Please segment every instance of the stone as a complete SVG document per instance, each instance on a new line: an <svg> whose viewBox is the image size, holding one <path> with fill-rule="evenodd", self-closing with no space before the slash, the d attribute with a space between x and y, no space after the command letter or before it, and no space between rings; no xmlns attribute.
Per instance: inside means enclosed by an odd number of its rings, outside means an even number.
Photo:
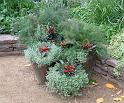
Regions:
<svg viewBox="0 0 124 103"><path fill-rule="evenodd" d="M122 68L121 73L121 77L120 77L124 82L124 68Z"/></svg>
<svg viewBox="0 0 124 103"><path fill-rule="evenodd" d="M12 45L6 44L8 45L0 45L0 52L8 52L13 51L13 49Z"/></svg>
<svg viewBox="0 0 124 103"><path fill-rule="evenodd" d="M22 44L12 44L12 46L16 52L17 51L20 50L18 51L23 50L27 48Z"/></svg>
<svg viewBox="0 0 124 103"><path fill-rule="evenodd" d="M96 64L96 68L97 67L102 70L106 72L108 71L108 68L106 66L98 64Z"/></svg>
<svg viewBox="0 0 124 103"><path fill-rule="evenodd" d="M107 65L110 66L115 67L117 63L117 61L113 59L107 59L106 62Z"/></svg>
<svg viewBox="0 0 124 103"><path fill-rule="evenodd" d="M22 54L22 51L27 48L22 44L17 44L18 37L9 35L7 35L3 34L5 35L0 35L0 56L5 56L14 55L18 55Z"/></svg>
<svg viewBox="0 0 124 103"><path fill-rule="evenodd" d="M114 68L110 66L107 67L108 73L109 75L114 76Z"/></svg>
<svg viewBox="0 0 124 103"><path fill-rule="evenodd" d="M0 35L0 44L13 44L17 42L18 38L18 37L7 34L3 34L5 35Z"/></svg>
<svg viewBox="0 0 124 103"><path fill-rule="evenodd" d="M107 75L107 73L99 68L99 67L94 66L93 69L95 72L103 75Z"/></svg>
<svg viewBox="0 0 124 103"><path fill-rule="evenodd" d="M103 77L107 80L112 82L118 85L119 87L124 88L124 65L121 70L121 74L119 78L115 77L114 73L114 69L117 63L117 61L112 59L108 59L104 62L106 63L100 63L99 61L95 62L95 66L93 66L93 71L94 73L99 75Z"/></svg>
<svg viewBox="0 0 124 103"><path fill-rule="evenodd" d="M23 52L19 51L14 51L10 52L0 52L0 57L7 56L13 56L24 55Z"/></svg>

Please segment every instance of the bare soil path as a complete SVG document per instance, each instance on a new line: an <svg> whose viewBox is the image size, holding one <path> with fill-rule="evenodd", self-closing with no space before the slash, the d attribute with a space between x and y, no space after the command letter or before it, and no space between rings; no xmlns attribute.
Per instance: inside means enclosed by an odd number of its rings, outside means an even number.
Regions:
<svg viewBox="0 0 124 103"><path fill-rule="evenodd" d="M23 56L17 56L19 57L14 56L11 56L7 57L0 57L0 103L96 103L96 99L100 97L102 97L104 98L104 102L102 103L115 103L113 100L113 97L110 95L113 95L119 91L120 89L116 90L118 91L113 91L104 87L104 85L107 81L99 77L94 76L94 80L95 78L99 84L98 86L90 87L87 88L82 90L83 94L83 95L79 97L75 97L67 98L61 97L55 94L56 93L51 93L46 87L42 87L38 85L36 80L35 77L33 69L30 67L25 67L24 65L28 64L27 63ZM123 99L122 101L116 103L123 103L124 103Z"/></svg>

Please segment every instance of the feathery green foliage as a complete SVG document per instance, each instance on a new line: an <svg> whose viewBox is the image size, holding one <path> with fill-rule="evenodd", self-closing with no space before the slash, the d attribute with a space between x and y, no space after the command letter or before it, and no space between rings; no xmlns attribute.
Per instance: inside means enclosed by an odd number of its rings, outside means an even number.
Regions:
<svg viewBox="0 0 124 103"><path fill-rule="evenodd" d="M85 41L89 41L88 42L97 46L96 48L99 55L101 55L101 56L105 54L106 55L105 43L106 44L107 44L106 37L106 33L105 28L101 26L97 26L93 24L86 23L79 20L73 19L69 19L68 21L63 23L62 26L63 31L61 32L64 34L65 38L65 40L79 45L83 44Z"/></svg>
<svg viewBox="0 0 124 103"><path fill-rule="evenodd" d="M17 32L16 33L20 38L22 42L26 44L30 44L30 42L32 43L34 41L42 41L45 37L46 33L47 35L46 30L47 26L51 25L55 27L56 31L57 33L58 31L56 30L60 30L58 29L58 25L62 22L61 21L65 20L66 17L65 17L63 13L65 12L61 10L58 10L56 11L52 8L47 8L45 9L39 9L38 11L21 18L22 19L18 19L13 25L13 32Z"/></svg>
<svg viewBox="0 0 124 103"><path fill-rule="evenodd" d="M36 16L32 14L31 16L31 14L27 16L20 19L19 18L17 22L16 20L16 22L13 26L13 32L16 32L19 37L21 42L27 45L29 45L33 43L31 42L35 42L42 41L44 37L44 36L46 33L45 34L45 30L42 24L41 26L38 21Z"/></svg>

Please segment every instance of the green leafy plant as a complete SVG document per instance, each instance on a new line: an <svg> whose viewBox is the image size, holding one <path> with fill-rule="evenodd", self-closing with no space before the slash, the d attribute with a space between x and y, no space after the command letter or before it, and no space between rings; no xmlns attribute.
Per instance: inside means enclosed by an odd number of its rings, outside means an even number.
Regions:
<svg viewBox="0 0 124 103"><path fill-rule="evenodd" d="M57 61L59 57L59 53L61 52L61 48L56 46L55 44L52 44L48 42L46 43L47 42L44 42L40 43L34 44L31 46L27 48L29 49L25 50L25 57L32 63L37 63L39 66L44 65L49 65Z"/></svg>
<svg viewBox="0 0 124 103"><path fill-rule="evenodd" d="M48 80L47 85L50 89L56 91L56 92L61 94L65 96L67 96L76 95L82 87L85 87L89 80L88 81L88 76L82 66L78 65L77 68L76 66L74 71L71 75L67 75L63 72L64 66L61 64L56 64L53 68L52 66L48 72L48 75L46 76L47 80Z"/></svg>
<svg viewBox="0 0 124 103"><path fill-rule="evenodd" d="M115 74L119 75L120 73L121 67L123 66L124 62L124 30L122 30L122 32L114 36L110 42L110 44L108 48L108 51L112 58L117 60L118 61L117 65L115 69Z"/></svg>
<svg viewBox="0 0 124 103"><path fill-rule="evenodd" d="M46 0L48 1L43 0L40 2L42 2L46 5L44 6L50 7L54 7L55 9L62 8L71 8L81 5L81 1L79 0Z"/></svg>
<svg viewBox="0 0 124 103"><path fill-rule="evenodd" d="M113 24L120 26L122 25L123 11L124 2L121 0L103 0L105 1L101 0L91 0L90 2L84 3L87 5L83 5L85 6L75 8L74 13L75 17L76 15L80 18L89 22L94 22L98 24L104 24L115 25Z"/></svg>
<svg viewBox="0 0 124 103"><path fill-rule="evenodd" d="M98 25L102 25L101 24L105 25L107 33L109 33L109 35L107 35L107 39L110 40L112 36L112 35L116 35L117 32L121 30L124 26L123 24L124 20L124 4L123 0L85 0L85 1L84 5L83 5L79 7L74 8L72 11L71 16L78 19L82 20L89 23L94 23Z"/></svg>
<svg viewBox="0 0 124 103"><path fill-rule="evenodd" d="M32 14L29 15L25 17L20 18L22 19L17 19L14 25L13 26L13 32L16 32L19 37L21 42L27 45L33 44L31 43L34 42L42 41L45 36L46 32L45 34L45 30L42 24L41 26L38 21L36 16Z"/></svg>
<svg viewBox="0 0 124 103"><path fill-rule="evenodd" d="M55 11L55 10L51 8L47 8L45 9L40 10L42 9L40 9L36 12L33 13L21 18L21 19L16 20L16 21L13 25L13 32L14 32L20 37L20 41L21 41L26 44L29 45L34 41L42 41L46 38L48 33L46 31L47 27L53 26L55 29L55 33L57 33L59 31L58 26L64 18L63 14L62 14L61 10Z"/></svg>
<svg viewBox="0 0 124 103"><path fill-rule="evenodd" d="M96 25L83 22L79 20L73 19L69 19L69 20L63 23L62 26L63 29L62 33L63 33L65 37L65 41L66 41L77 44L78 45L83 45L87 44L96 45L96 48L98 55L102 56L104 54L105 56L107 52L106 51L105 45L107 44L106 37L106 33L104 27L100 26L96 26Z"/></svg>
<svg viewBox="0 0 124 103"><path fill-rule="evenodd" d="M59 60L63 60L61 61L66 62L70 64L73 64L77 63L81 64L85 62L86 62L86 58L87 54L84 50L76 46L71 46L73 47L65 48L64 49L61 53L59 58L61 59Z"/></svg>
<svg viewBox="0 0 124 103"><path fill-rule="evenodd" d="M28 14L34 6L34 3L30 0L18 0L20 1L16 0L1 0L0 5L0 33L10 33L11 31L11 25L17 17L19 20L19 18Z"/></svg>

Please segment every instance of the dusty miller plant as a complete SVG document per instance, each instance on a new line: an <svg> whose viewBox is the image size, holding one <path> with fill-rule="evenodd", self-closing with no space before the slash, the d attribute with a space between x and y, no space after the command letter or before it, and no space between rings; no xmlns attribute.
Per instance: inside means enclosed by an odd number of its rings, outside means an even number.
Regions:
<svg viewBox="0 0 124 103"><path fill-rule="evenodd" d="M48 72L48 75L46 76L47 80L48 80L47 85L49 88L49 89L53 90L62 95L67 96L77 95L80 89L80 88L85 87L89 80L88 81L88 76L83 67L80 65L75 68L75 71L73 75L72 76L68 76L63 73L62 73L61 69L63 69L63 66L62 65L57 63L53 68L52 66Z"/></svg>
<svg viewBox="0 0 124 103"><path fill-rule="evenodd" d="M50 65L52 63L57 61L59 57L59 53L61 52L61 48L57 46L54 44L44 42L42 43L34 44L31 46L27 48L29 49L25 50L25 57L32 63L37 63L39 66L44 65ZM50 47L50 50L46 53L42 53L39 51L39 47L42 45L44 45Z"/></svg>

